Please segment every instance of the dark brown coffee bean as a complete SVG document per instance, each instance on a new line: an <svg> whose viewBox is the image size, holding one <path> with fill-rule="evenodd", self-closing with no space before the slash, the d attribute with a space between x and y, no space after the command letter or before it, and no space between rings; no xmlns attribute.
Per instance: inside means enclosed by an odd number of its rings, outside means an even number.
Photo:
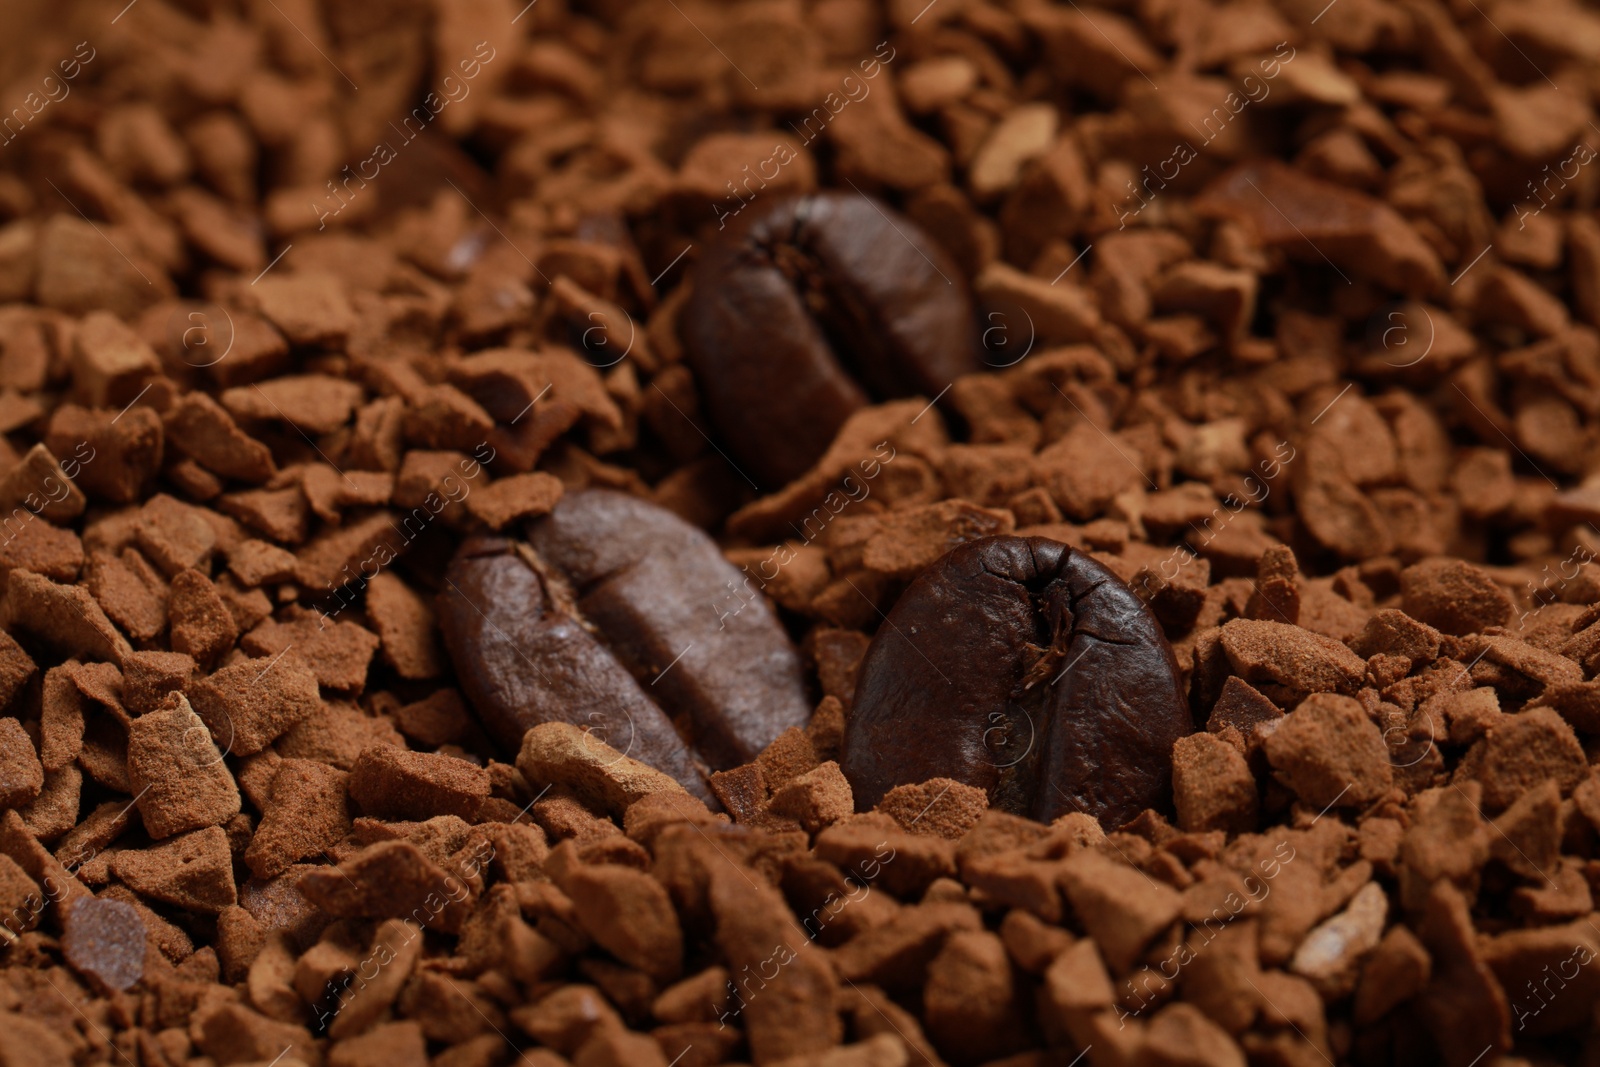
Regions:
<svg viewBox="0 0 1600 1067"><path fill-rule="evenodd" d="M863 659L840 761L861 809L871 808L894 786L945 776L986 790L994 807L1047 822L1067 812L1083 810L1115 829L1147 808L1169 809L1172 744L1193 730L1191 713L1181 694L1174 657L1157 621L1130 589L1091 557L1040 537L999 536L971 542L950 551L911 584L887 617Z"/></svg>
<svg viewBox="0 0 1600 1067"><path fill-rule="evenodd" d="M980 370L978 329L963 276L946 253L911 221L863 195L827 192L777 199L745 209L706 251L694 272L693 288L681 320L688 361L696 374L710 420L740 466L767 485L782 485L804 473L823 453L849 414L872 401L920 393L934 397L960 376Z"/></svg>
<svg viewBox="0 0 1600 1067"><path fill-rule="evenodd" d="M598 739L673 776L698 796L709 798L700 767L721 770L748 762L788 727L806 724L810 714L798 655L769 604L758 596L729 598L747 580L704 533L662 508L619 492L591 490L566 495L552 513L527 524L523 540L482 536L467 539L448 568L438 608L441 630L463 688L486 727L509 753L515 753L527 728L556 719L590 729Z"/></svg>

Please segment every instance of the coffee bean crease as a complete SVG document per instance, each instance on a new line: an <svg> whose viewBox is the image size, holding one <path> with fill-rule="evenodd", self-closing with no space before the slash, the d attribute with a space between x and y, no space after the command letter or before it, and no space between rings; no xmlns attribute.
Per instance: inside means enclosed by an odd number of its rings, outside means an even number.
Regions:
<svg viewBox="0 0 1600 1067"><path fill-rule="evenodd" d="M892 787L942 776L985 789L995 807L1047 821L1072 811L1084 811L1108 826L1121 825L1146 808L1169 808L1171 745L1193 728L1171 650L1155 618L1131 590L1095 560L1060 543L1037 537L1001 536L975 541L952 550L913 582L890 612L863 659L840 762L861 810L872 808Z"/></svg>

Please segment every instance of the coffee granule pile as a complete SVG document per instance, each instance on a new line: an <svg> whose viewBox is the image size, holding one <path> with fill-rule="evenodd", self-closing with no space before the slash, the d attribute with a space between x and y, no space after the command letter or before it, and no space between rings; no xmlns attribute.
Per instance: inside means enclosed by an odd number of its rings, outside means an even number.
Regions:
<svg viewBox="0 0 1600 1067"><path fill-rule="evenodd" d="M1600 1064L1600 167L1600 13L1563 0L7 0L0 39L0 1067L1263 1067Z"/></svg>

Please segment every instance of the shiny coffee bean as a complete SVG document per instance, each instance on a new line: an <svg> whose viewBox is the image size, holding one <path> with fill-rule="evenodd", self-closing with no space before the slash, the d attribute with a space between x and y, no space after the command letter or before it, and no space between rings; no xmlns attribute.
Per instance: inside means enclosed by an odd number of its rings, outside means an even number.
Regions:
<svg viewBox="0 0 1600 1067"><path fill-rule="evenodd" d="M508 753L515 753L527 728L556 719L589 729L598 739L671 775L697 796L709 798L703 774L749 762L785 729L806 724L810 713L798 654L768 603L757 596L733 613L724 609L731 585L741 588L745 576L726 561L710 537L664 509L619 492L588 490L567 495L550 515L529 522L522 540L477 535L463 543L449 567L438 604L441 629L464 691L486 727Z"/></svg>
<svg viewBox="0 0 1600 1067"><path fill-rule="evenodd" d="M711 422L740 467L771 488L801 476L820 457L850 414L872 401L917 394L935 397L959 376L980 370L979 341L971 300L961 273L947 254L911 221L861 194L825 192L758 202L745 209L706 251L694 270L692 291L681 316L682 337Z"/></svg>
<svg viewBox="0 0 1600 1067"><path fill-rule="evenodd" d="M1045 538L1000 535L956 547L915 580L894 606L863 658L840 760L860 810L870 809L894 786L945 776L987 790L993 807L1046 822L1074 810L1094 815L1110 830L1148 809L1169 810L1172 744L1193 729L1191 714L1180 690L1174 656L1155 618L1129 588L1092 558Z"/></svg>

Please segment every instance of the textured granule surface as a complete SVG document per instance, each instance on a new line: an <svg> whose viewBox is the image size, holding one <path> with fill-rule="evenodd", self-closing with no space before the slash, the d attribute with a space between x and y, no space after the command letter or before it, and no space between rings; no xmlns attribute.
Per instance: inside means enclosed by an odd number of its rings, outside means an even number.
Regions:
<svg viewBox="0 0 1600 1067"><path fill-rule="evenodd" d="M1588 1063L1600 1058L1600 679L1600 225L1593 12L1580 6L1373 1L1052 5L1041 0L246 3L241 0L14 0L0 58L0 1067L504 1067L969 1067ZM1131 588L1170 645L1190 731L1171 747L1163 802L1116 826L1074 809L1045 824L1015 813L1055 740L1090 733L1094 706L1036 719L1034 699L1071 670L1041 623L1016 708L913 703L890 758L960 753L872 803L849 771L857 686L909 585L959 545L998 535L1063 543ZM521 538L595 489L646 501L705 533L731 580L659 589L601 559L639 529L606 529L556 559ZM696 759L727 739L653 702L736 699L748 659L642 624L681 605L715 635L766 622L791 655L805 710L735 758ZM736 305L787 293L812 319L764 318L719 369L698 345L722 282L702 272L723 239L800 196L807 207L770 241L773 288L730 286ZM449 639L450 563L514 543L542 629L483 626L474 648ZM565 687L555 720L505 738L470 695L475 663ZM976 362L948 378L896 379L951 307L970 309ZM949 682L996 673L917 630L910 662ZM828 374L745 377L814 343L852 353ZM826 208L861 211L850 241L796 244ZM606 690L577 652L603 643L632 672ZM1104 779L1119 771L1111 746L1075 750ZM935 715L971 711L971 736L928 728ZM849 274L858 244L896 277Z"/></svg>

